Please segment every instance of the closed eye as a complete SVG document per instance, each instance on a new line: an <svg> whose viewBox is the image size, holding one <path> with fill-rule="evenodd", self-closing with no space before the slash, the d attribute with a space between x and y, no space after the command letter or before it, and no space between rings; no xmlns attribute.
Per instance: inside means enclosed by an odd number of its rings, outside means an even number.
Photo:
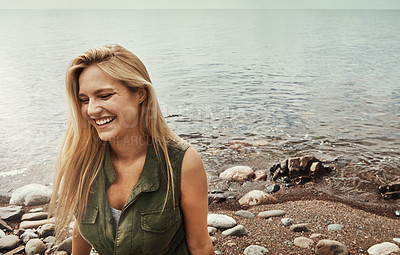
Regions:
<svg viewBox="0 0 400 255"><path fill-rule="evenodd" d="M107 93L109 94L105 94L98 96L103 99L107 99L111 97L113 94L114 93Z"/></svg>
<svg viewBox="0 0 400 255"><path fill-rule="evenodd" d="M87 104L89 101L89 99L87 98L79 98L79 102L83 104Z"/></svg>

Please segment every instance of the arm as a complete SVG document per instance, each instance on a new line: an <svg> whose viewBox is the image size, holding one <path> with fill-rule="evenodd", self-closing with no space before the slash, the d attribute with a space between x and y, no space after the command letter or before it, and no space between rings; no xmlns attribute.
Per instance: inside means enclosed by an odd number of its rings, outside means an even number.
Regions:
<svg viewBox="0 0 400 255"><path fill-rule="evenodd" d="M92 247L91 246L81 235L79 231L78 221L76 219L73 227L72 252L73 255L88 255L90 252Z"/></svg>
<svg viewBox="0 0 400 255"><path fill-rule="evenodd" d="M194 148L190 147L185 153L182 165L181 190L181 207L183 212L187 244L192 255L213 255L214 253L213 245L209 236L207 228L208 202L208 190L207 179L203 164L200 156Z"/></svg>

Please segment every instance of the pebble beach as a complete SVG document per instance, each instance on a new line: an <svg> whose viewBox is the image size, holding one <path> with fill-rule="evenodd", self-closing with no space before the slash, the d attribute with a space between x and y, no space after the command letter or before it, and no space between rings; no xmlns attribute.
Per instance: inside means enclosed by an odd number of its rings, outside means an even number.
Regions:
<svg viewBox="0 0 400 255"><path fill-rule="evenodd" d="M266 189L254 189L242 196L243 191L226 193L213 187L209 187L209 215L208 220L209 232L214 244L216 254L244 254L248 255L265 254L360 254L400 254L400 218L396 213L399 205L396 200L387 201L379 205L355 202L343 200L338 197L318 191L321 183L317 181L308 182L302 185L296 185L287 187L281 183L274 184L280 189L271 190L267 180L245 180L241 184L247 188L251 182L255 188L266 184ZM71 254L71 239L67 239L60 243L56 243L54 236L54 222L52 218L48 219L48 201L51 188L35 184L15 190L10 201L21 206L4 203L0 205L0 214L3 220L1 225L0 254L55 254L62 255ZM247 195L254 196L246 200ZM14 196L19 189L20 194ZM234 178L238 178L237 172Z"/></svg>

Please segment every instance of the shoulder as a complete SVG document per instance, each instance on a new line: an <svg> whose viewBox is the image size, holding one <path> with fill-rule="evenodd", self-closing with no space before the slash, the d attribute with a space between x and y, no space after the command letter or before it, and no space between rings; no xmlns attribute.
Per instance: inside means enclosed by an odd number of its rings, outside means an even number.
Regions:
<svg viewBox="0 0 400 255"><path fill-rule="evenodd" d="M183 158L182 165L182 179L184 180L188 178L195 179L201 175L203 175L205 172L202 160L200 155L193 147L189 147L186 151Z"/></svg>

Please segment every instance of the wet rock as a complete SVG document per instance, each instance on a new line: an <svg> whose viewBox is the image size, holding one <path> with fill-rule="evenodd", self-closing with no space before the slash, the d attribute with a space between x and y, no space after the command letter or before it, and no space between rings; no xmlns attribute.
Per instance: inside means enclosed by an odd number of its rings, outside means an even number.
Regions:
<svg viewBox="0 0 400 255"><path fill-rule="evenodd" d="M322 163L319 160L312 156L308 156L304 157L296 158L291 158L284 161L279 164L274 165L270 169L271 176L275 180L281 177L284 178L286 177L285 182L290 182L290 178L297 178L297 184L304 184L304 183L327 173L332 170L328 167L324 167Z"/></svg>
<svg viewBox="0 0 400 255"><path fill-rule="evenodd" d="M67 254L72 254L72 237L68 237L70 238L65 239L59 246L57 249L57 251L65 251L69 253Z"/></svg>
<svg viewBox="0 0 400 255"><path fill-rule="evenodd" d="M27 229L24 233L20 235L20 237L24 243L28 243L30 239L36 239L40 237L31 229Z"/></svg>
<svg viewBox="0 0 400 255"><path fill-rule="evenodd" d="M289 174L291 177L295 177L301 175L300 168L300 159L298 158L292 158L288 160L288 164Z"/></svg>
<svg viewBox="0 0 400 255"><path fill-rule="evenodd" d="M207 226L209 235L213 235L217 232L217 228L213 227L208 227Z"/></svg>
<svg viewBox="0 0 400 255"><path fill-rule="evenodd" d="M25 221L21 222L20 227L20 228L27 229L32 228L36 228L46 224L53 223L54 223L54 218L50 218L50 219L41 220L31 221Z"/></svg>
<svg viewBox="0 0 400 255"><path fill-rule="evenodd" d="M311 239L304 237L298 237L294 239L294 245L301 248L307 248L312 244L315 242Z"/></svg>
<svg viewBox="0 0 400 255"><path fill-rule="evenodd" d="M208 226L225 229L234 227L237 223L236 222L232 217L224 215L218 214L208 214L207 223Z"/></svg>
<svg viewBox="0 0 400 255"><path fill-rule="evenodd" d="M325 174L326 172L325 168L321 162L313 162L310 168L310 172L311 176L315 177L319 177Z"/></svg>
<svg viewBox="0 0 400 255"><path fill-rule="evenodd" d="M220 178L225 180L236 181L245 181L252 178L254 176L254 172L251 167L247 166L237 166L226 169L224 172L223 171L220 175Z"/></svg>
<svg viewBox="0 0 400 255"><path fill-rule="evenodd" d="M209 194L208 197L208 204L215 203L217 203L222 202L226 200L226 197L222 194Z"/></svg>
<svg viewBox="0 0 400 255"><path fill-rule="evenodd" d="M241 210L234 213L236 214L234 215L239 216L245 218L251 219L249 218L254 218L255 216L254 214L248 211L244 210Z"/></svg>
<svg viewBox="0 0 400 255"><path fill-rule="evenodd" d="M294 221L293 219L289 218L283 218L282 220L281 218L281 223L285 226L287 227L291 225Z"/></svg>
<svg viewBox="0 0 400 255"><path fill-rule="evenodd" d="M302 173L305 174L309 174L310 170L310 168L313 162L318 162L318 160L313 156L303 156L305 157L300 157L300 168Z"/></svg>
<svg viewBox="0 0 400 255"><path fill-rule="evenodd" d="M331 240L320 240L317 244L315 254L318 255L348 255L350 254L346 246L343 244L337 241Z"/></svg>
<svg viewBox="0 0 400 255"><path fill-rule="evenodd" d="M13 204L29 206L44 204L49 203L51 198L52 192L50 188L40 184L29 184L15 190L12 195L10 200L10 204Z"/></svg>
<svg viewBox="0 0 400 255"><path fill-rule="evenodd" d="M282 210L268 210L270 211L266 211L260 212L257 216L259 217L269 219L267 218L276 217L281 217L287 214L286 213L286 212Z"/></svg>
<svg viewBox="0 0 400 255"><path fill-rule="evenodd" d="M11 250L17 247L20 241L19 237L15 235L8 235L0 239L0 250Z"/></svg>
<svg viewBox="0 0 400 255"><path fill-rule="evenodd" d="M378 189L381 194L383 198L388 199L395 199L400 198L400 183L394 183L394 182L387 185L381 186L380 185Z"/></svg>
<svg viewBox="0 0 400 255"><path fill-rule="evenodd" d="M295 179L295 183L298 185L302 185L308 182L312 181L311 177L307 176L300 176L296 178Z"/></svg>
<svg viewBox="0 0 400 255"><path fill-rule="evenodd" d="M6 220L16 220L20 219L23 212L22 206L18 206L12 205L10 206L4 207L0 207L0 215L1 219Z"/></svg>
<svg viewBox="0 0 400 255"><path fill-rule="evenodd" d="M6 231L11 231L13 230L5 221L0 218L0 228L2 229L6 229Z"/></svg>
<svg viewBox="0 0 400 255"><path fill-rule="evenodd" d="M262 181L266 180L267 176L265 172L261 170L256 170L258 171L255 171L253 178L254 181Z"/></svg>
<svg viewBox="0 0 400 255"><path fill-rule="evenodd" d="M275 202L279 201L278 200L278 199L272 195L264 191L258 190L252 190L239 199L239 204L243 206L249 206L265 204Z"/></svg>
<svg viewBox="0 0 400 255"><path fill-rule="evenodd" d="M344 226L340 224L331 224L329 225L328 226L328 230L335 231L340 231Z"/></svg>
<svg viewBox="0 0 400 255"><path fill-rule="evenodd" d="M261 246L255 245L249 245L244 251L244 255L261 255L268 254L269 250Z"/></svg>
<svg viewBox="0 0 400 255"><path fill-rule="evenodd" d="M30 220L37 220L46 219L48 215L48 213L46 212L38 212L36 213L27 213L22 215L21 220L21 221Z"/></svg>
<svg viewBox="0 0 400 255"><path fill-rule="evenodd" d="M282 182L286 183L290 183L291 181L291 180L288 176L284 176L282 179Z"/></svg>
<svg viewBox="0 0 400 255"><path fill-rule="evenodd" d="M393 252L398 252L400 251L399 247L395 244L389 242L386 242L378 244L372 246L368 249L368 253L371 255L388 255L392 253Z"/></svg>
<svg viewBox="0 0 400 255"><path fill-rule="evenodd" d="M280 190L280 186L277 184L270 184L272 185L268 185L266 188L266 191L270 193L272 193L276 192Z"/></svg>
<svg viewBox="0 0 400 255"><path fill-rule="evenodd" d="M222 235L227 236L242 236L247 234L248 232L248 231L245 227L241 225L238 225L234 227L226 230L222 232Z"/></svg>
<svg viewBox="0 0 400 255"><path fill-rule="evenodd" d="M38 229L38 234L39 234L41 238L45 238L49 236L51 236L55 234L55 224L53 224L49 223L51 224L46 224L42 226Z"/></svg>
<svg viewBox="0 0 400 255"><path fill-rule="evenodd" d="M26 245L25 249L25 253L28 255L32 255L39 254L43 255L46 249L46 247L44 243L39 239L31 239Z"/></svg>
<svg viewBox="0 0 400 255"><path fill-rule="evenodd" d="M309 223L299 223L301 224L296 224L291 226L290 229L291 231L298 232L307 232L308 230Z"/></svg>

